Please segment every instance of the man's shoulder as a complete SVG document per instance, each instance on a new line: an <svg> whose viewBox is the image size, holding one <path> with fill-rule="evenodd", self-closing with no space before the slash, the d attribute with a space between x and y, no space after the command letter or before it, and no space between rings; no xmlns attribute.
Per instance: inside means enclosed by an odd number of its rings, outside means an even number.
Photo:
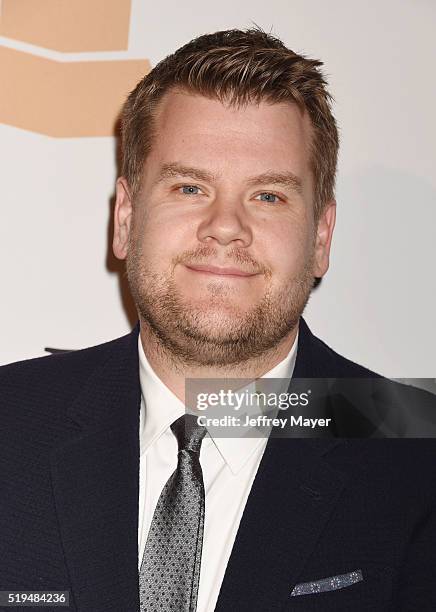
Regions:
<svg viewBox="0 0 436 612"><path fill-rule="evenodd" d="M381 378L382 375L338 353L325 343L324 341L317 337L315 337L315 342L320 352L324 354L328 359L334 363L338 371L338 375L345 374L350 377L361 378Z"/></svg>
<svg viewBox="0 0 436 612"><path fill-rule="evenodd" d="M45 356L36 357L18 361L7 364L0 367L0 377L6 377L34 372L41 373L52 370L66 371L65 369L69 370L82 369L87 370L89 367L96 366L101 363L129 338L132 332L130 332L124 336L113 339L91 346L76 350L66 351L61 351Z"/></svg>
<svg viewBox="0 0 436 612"><path fill-rule="evenodd" d="M310 331L303 320L301 325L302 337L302 361L307 363L298 372L311 372L310 377L318 379L320 389L324 389L327 380L330 405L335 425L335 435L341 437L359 437L363 438L376 437L411 438L436 438L436 395L418 385L406 384L386 377L339 354Z"/></svg>
<svg viewBox="0 0 436 612"><path fill-rule="evenodd" d="M33 401L37 404L41 397L65 402L82 388L95 371L103 367L107 361L115 355L120 354L132 338L133 331L124 336L93 346L73 351L69 351L15 362L0 367L0 404L4 410L13 403Z"/></svg>
<svg viewBox="0 0 436 612"><path fill-rule="evenodd" d="M382 375L338 353L320 338L312 333L304 319L301 318L299 327L300 331L300 337L299 350L302 349L304 360L309 362L306 367L311 370L314 376L324 377L353 378L381 378Z"/></svg>

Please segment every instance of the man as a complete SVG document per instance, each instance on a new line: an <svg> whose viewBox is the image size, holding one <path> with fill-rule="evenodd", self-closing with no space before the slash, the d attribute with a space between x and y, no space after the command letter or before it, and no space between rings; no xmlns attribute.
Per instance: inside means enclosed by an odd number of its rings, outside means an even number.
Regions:
<svg viewBox="0 0 436 612"><path fill-rule="evenodd" d="M336 209L334 194L338 136L319 62L296 55L275 38L258 30L219 32L197 38L157 65L128 97L122 116L123 168L116 185L114 255L125 260L140 323L128 336L84 350L2 367L2 484L0 590L69 591L69 609L81 612L152 610L186 612L263 611L435 610L436 536L434 442L421 440L369 440L360 437L361 427L346 414L336 434L313 439L219 438L185 417L185 379L365 379L377 376L340 356L313 335L301 317L315 280L327 273Z"/></svg>

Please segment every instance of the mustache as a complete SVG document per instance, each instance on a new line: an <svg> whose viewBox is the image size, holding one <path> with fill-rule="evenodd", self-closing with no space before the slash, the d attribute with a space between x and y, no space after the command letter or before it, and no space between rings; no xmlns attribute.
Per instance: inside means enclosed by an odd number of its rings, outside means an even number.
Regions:
<svg viewBox="0 0 436 612"><path fill-rule="evenodd" d="M193 265L197 264L204 265L210 264L219 265L224 265L229 267L238 265L243 267L247 272L254 273L261 273L268 274L269 270L266 266L262 265L258 262L245 251L235 248L220 254L217 249L210 248L209 246L203 245L195 249L188 250L175 257L173 261L174 267L178 264Z"/></svg>

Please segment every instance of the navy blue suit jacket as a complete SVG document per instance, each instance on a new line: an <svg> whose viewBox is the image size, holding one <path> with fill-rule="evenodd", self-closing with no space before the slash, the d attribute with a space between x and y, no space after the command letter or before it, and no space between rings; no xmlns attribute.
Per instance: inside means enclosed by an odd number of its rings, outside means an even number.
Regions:
<svg viewBox="0 0 436 612"><path fill-rule="evenodd" d="M138 560L139 415L140 399L136 329L119 339L84 350L25 361L0 368L0 590L69 590L71 612L135 612L139 609ZM216 612L359 611L436 611L436 442L428 439L363 439L352 431L346 440L333 435L318 439L269 439L245 509L217 601ZM362 378L376 375L337 354L312 334L302 318L294 377L329 377ZM363 580L338 590L291 597L295 585L360 570ZM344 420L339 433L343 436L357 426Z"/></svg>

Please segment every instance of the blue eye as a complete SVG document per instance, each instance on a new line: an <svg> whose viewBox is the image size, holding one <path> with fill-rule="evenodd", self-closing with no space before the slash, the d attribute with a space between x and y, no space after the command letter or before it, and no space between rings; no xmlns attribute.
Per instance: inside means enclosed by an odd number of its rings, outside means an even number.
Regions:
<svg viewBox="0 0 436 612"><path fill-rule="evenodd" d="M276 203L278 202L280 198L275 194L268 192L263 192L265 193L257 194L261 197L261 201L263 201L271 203Z"/></svg>
<svg viewBox="0 0 436 612"><path fill-rule="evenodd" d="M182 189L184 194L193 195L197 195L199 191L199 187L198 187L194 185L185 185L180 188Z"/></svg>

